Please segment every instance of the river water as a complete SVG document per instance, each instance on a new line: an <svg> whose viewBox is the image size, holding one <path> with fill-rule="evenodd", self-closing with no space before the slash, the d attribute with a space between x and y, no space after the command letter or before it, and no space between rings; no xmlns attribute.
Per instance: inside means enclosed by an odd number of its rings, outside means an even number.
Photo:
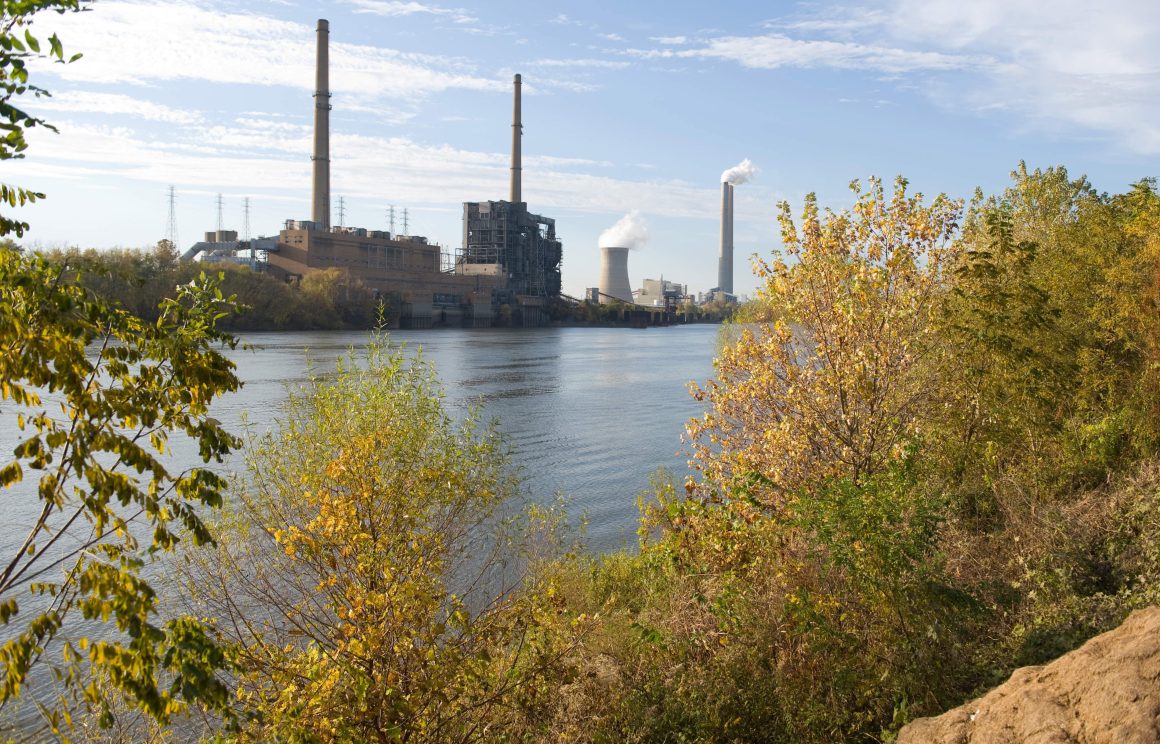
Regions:
<svg viewBox="0 0 1160 744"><path fill-rule="evenodd" d="M562 492L574 516L587 516L587 543L593 551L603 552L633 543L637 524L636 498L657 468L664 467L680 478L688 468L681 440L686 421L703 410L688 392L689 381L702 382L710 376L720 326L694 325L639 330L616 328L483 329L391 332L390 343L412 351L421 348L445 387L447 405L453 414L480 403L485 420L497 417L500 430L508 439L530 498L547 504ZM213 413L228 428L238 428L243 414L257 430L275 426L286 387L305 383L310 370L329 372L341 355L368 342L366 333L246 333L241 339L253 348L232 354L245 387L238 393L225 397L214 406Z"/></svg>

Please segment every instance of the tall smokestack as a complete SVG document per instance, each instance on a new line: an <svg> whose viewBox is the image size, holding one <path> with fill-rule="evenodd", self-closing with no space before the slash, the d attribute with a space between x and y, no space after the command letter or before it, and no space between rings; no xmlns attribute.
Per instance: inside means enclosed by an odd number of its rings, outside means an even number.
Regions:
<svg viewBox="0 0 1160 744"><path fill-rule="evenodd" d="M326 230L330 228L329 114L331 106L329 102L328 67L328 20L318 19L317 31L316 88L315 92L313 171L312 220Z"/></svg>
<svg viewBox="0 0 1160 744"><path fill-rule="evenodd" d="M514 77L514 90L511 173L510 192L510 202L517 204L522 201L521 164L521 144L522 132L521 109L521 75L517 74Z"/></svg>
<svg viewBox="0 0 1160 744"><path fill-rule="evenodd" d="M734 185L726 181L722 181L722 188L721 229L718 282L718 287L721 292L733 294L733 201Z"/></svg>

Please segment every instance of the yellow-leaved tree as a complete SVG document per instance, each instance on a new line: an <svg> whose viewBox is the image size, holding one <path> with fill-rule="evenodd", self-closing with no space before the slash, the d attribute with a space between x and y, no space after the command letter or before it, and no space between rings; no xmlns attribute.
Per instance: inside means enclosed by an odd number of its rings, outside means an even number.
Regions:
<svg viewBox="0 0 1160 744"><path fill-rule="evenodd" d="M932 323L962 209L962 202L939 195L927 206L921 194L907 194L907 182L899 177L888 199L879 180L871 179L867 188L851 183L857 200L851 210L820 212L813 193L806 196L800 228L793 220L787 202L779 205L784 252L775 252L772 262L757 260L755 270L764 283L756 297L774 322L742 327L736 342L724 347L716 362L717 379L693 390L696 396L711 403L710 411L688 425L700 479L689 488L711 500L728 499L733 492L749 494L748 503L760 509L774 508L786 493L836 477L847 477L858 483L898 456L915 433L916 414L930 397L932 384L922 362L933 336Z"/></svg>
<svg viewBox="0 0 1160 744"><path fill-rule="evenodd" d="M220 528L219 553L196 573L197 593L239 655L236 686L239 708L252 720L242 739L349 741L488 741L519 710L524 721L550 689L543 681L569 651L589 621L562 619L553 603L550 583L536 574L537 537L552 534L553 514L542 510L528 517L517 507L518 485L501 438L470 415L458 424L446 414L432 367L420 358L410 360L376 340L364 357L352 353L332 376L315 378L305 389L290 392L279 430L253 442L248 455L249 485L238 490L234 511Z"/></svg>

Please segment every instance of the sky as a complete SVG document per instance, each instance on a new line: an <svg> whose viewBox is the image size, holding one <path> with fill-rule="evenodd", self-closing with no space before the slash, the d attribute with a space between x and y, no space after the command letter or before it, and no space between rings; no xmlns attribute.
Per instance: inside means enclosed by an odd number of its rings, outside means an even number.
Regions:
<svg viewBox="0 0 1160 744"><path fill-rule="evenodd" d="M1157 1L885 0L865 3L624 1L555 2L382 0L203 2L175 0L96 0L85 13L39 16L33 28L40 36L58 32L67 52L85 55L74 64L34 65L32 79L54 95L23 102L60 131L34 130L26 159L6 162L4 180L47 193L48 198L15 214L33 225L23 244L56 247L150 246L168 235L169 187L175 187L179 244L186 247L217 226L220 193L223 228L244 232L243 199L250 198L250 235L275 235L286 219L309 219L313 70L317 18L330 20L332 222L388 230L388 205L395 205L397 232L407 209L409 230L453 250L462 243L462 202L508 198L512 75L523 75L523 195L531 211L554 219L564 244L563 289L576 297L599 280L598 235L634 209L647 226L648 240L628 258L631 282L663 277L700 292L716 284L721 172L749 158L758 170L735 194L735 291L747 295L756 287L746 258L779 248L775 204L787 199L796 214L809 191L835 210L851 204L850 180L904 175L916 191L969 198L977 187L996 194L1021 160L1033 168L1061 165L1112 194L1160 171L1160 7Z"/></svg>

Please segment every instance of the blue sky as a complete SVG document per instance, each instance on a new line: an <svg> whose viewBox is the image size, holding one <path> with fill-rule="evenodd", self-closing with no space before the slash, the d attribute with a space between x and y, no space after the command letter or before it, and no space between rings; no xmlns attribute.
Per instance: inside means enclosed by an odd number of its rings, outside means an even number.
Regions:
<svg viewBox="0 0 1160 744"><path fill-rule="evenodd" d="M97 0L88 13L37 20L40 34L58 31L68 51L86 55L73 65L43 65L33 72L55 96L28 105L60 127L60 134L36 132L25 161L8 161L5 179L46 192L50 197L20 214L34 226L25 243L93 247L149 245L166 236L168 186L176 186L180 242L186 246L217 225L216 194L224 197L224 227L242 230L242 198L251 198L251 233L273 235L287 218L308 218L315 20L327 17L331 28L332 191L346 201L345 224L385 229L387 204L409 209L411 230L453 249L461 240L461 201L506 198L512 74L524 76L524 197L533 211L555 218L564 243L564 289L575 296L598 281L598 234L635 208L649 224L650 241L629 258L631 282L661 275L701 291L716 283L720 173L747 157L760 171L736 192L736 290L747 294L755 285L743 257L778 246L775 202L815 191L823 205L847 206L851 178L907 176L915 190L969 197L976 187L997 192L1021 158L1034 168L1060 164L1111 193L1160 170L1160 4L1152 0L1102 2L987 0L883 0L869 3L501 2L390 0L209 2Z"/></svg>

